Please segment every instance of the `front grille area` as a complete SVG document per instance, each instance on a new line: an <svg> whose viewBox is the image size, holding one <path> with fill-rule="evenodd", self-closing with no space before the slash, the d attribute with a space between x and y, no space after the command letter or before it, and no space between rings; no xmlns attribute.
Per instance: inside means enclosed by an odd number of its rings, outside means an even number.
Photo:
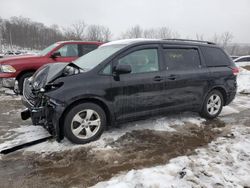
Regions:
<svg viewBox="0 0 250 188"><path fill-rule="evenodd" d="M25 79L24 84L23 91L23 95L24 97L27 101L29 103L33 106L35 105L35 101L36 97L35 96L32 92L32 88L28 79Z"/></svg>

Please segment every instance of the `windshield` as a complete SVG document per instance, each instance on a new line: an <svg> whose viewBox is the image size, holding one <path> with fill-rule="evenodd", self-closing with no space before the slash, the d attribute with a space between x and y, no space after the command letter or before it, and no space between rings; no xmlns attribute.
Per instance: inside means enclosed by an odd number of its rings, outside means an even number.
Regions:
<svg viewBox="0 0 250 188"><path fill-rule="evenodd" d="M50 51L59 45L58 43L55 43L42 50L39 54L39 55L43 56L47 55Z"/></svg>
<svg viewBox="0 0 250 188"><path fill-rule="evenodd" d="M123 48L126 45L109 45L107 46L101 46L95 50L94 50L74 61L74 65L75 64L81 68L85 70L89 70L94 68L95 67L103 61L112 55L116 52Z"/></svg>

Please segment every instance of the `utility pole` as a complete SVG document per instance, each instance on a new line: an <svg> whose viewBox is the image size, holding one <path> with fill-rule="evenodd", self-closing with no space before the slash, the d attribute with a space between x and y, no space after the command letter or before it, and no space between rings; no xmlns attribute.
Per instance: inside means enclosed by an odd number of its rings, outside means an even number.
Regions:
<svg viewBox="0 0 250 188"><path fill-rule="evenodd" d="M11 50L13 50L12 39L11 31L9 32L10 40Z"/></svg>
<svg viewBox="0 0 250 188"><path fill-rule="evenodd" d="M2 41L3 43L2 30L2 25L0 25L0 53L3 53L2 48L2 44L3 46Z"/></svg>
<svg viewBox="0 0 250 188"><path fill-rule="evenodd" d="M2 31L0 27L0 53L2 53Z"/></svg>

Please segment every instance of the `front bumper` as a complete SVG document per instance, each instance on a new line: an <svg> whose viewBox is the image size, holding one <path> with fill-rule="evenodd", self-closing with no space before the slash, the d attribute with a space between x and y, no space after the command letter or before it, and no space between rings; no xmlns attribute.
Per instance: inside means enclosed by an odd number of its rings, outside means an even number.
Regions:
<svg viewBox="0 0 250 188"><path fill-rule="evenodd" d="M51 135L55 136L58 142L60 142L63 138L63 130L60 129L60 119L64 110L65 110L64 105L58 103L53 100L46 98L46 101L44 106L34 106L33 101L31 102L27 99L25 95L23 95L22 99L22 103L28 108L22 112L21 111L21 116L23 120L25 120L29 118L31 118L33 124L43 126Z"/></svg>
<svg viewBox="0 0 250 188"><path fill-rule="evenodd" d="M15 76L11 73L4 73L0 72L0 77L1 85L4 87L9 88L13 88L15 83Z"/></svg>
<svg viewBox="0 0 250 188"><path fill-rule="evenodd" d="M8 88L14 88L15 82L15 78L2 78L2 86Z"/></svg>
<svg viewBox="0 0 250 188"><path fill-rule="evenodd" d="M40 125L44 127L49 130L50 133L53 134L53 130L51 133L51 128L48 127L50 127L52 122L51 117L51 116L54 112L52 107L48 105L44 106L36 106L31 103L26 97L27 96L23 96L22 101L23 105L28 108L22 112L21 111L21 116L24 121L30 117L31 117L32 123L35 125Z"/></svg>

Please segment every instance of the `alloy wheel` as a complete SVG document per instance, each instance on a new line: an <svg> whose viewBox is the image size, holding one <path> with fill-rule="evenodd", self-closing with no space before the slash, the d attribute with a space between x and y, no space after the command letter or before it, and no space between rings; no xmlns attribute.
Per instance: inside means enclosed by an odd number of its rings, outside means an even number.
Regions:
<svg viewBox="0 0 250 188"><path fill-rule="evenodd" d="M92 137L97 133L100 128L101 124L101 119L98 113L95 111L91 109L86 109L77 113L73 118L71 124L71 130L73 134L77 137L81 139L87 139Z"/></svg>
<svg viewBox="0 0 250 188"><path fill-rule="evenodd" d="M207 110L210 115L214 115L218 113L220 110L222 103L220 96L216 94L212 94L209 98L207 102Z"/></svg>

